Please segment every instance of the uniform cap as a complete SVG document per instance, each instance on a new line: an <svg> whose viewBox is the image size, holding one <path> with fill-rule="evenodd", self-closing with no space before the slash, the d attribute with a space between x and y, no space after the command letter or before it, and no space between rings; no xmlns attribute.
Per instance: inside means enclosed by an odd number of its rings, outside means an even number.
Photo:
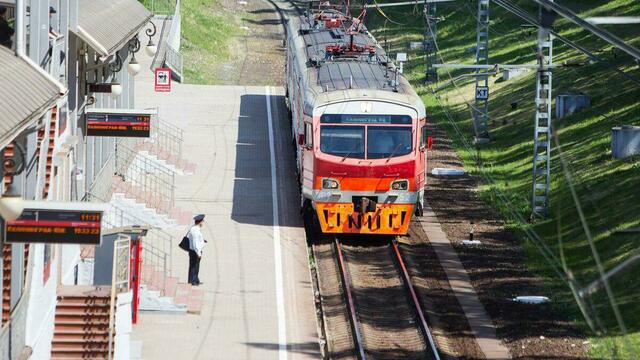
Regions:
<svg viewBox="0 0 640 360"><path fill-rule="evenodd" d="M193 217L194 221L200 221L204 220L205 216L204 214L200 214Z"/></svg>
<svg viewBox="0 0 640 360"><path fill-rule="evenodd" d="M53 6L50 6L49 9L49 13L52 14L56 14L57 12Z"/></svg>

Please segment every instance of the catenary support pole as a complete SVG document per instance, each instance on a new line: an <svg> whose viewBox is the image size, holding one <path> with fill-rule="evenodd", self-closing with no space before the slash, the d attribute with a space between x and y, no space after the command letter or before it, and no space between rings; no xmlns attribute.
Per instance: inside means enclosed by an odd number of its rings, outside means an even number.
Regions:
<svg viewBox="0 0 640 360"><path fill-rule="evenodd" d="M548 30L553 22L553 18L547 21L542 17L551 16L541 5L539 11L541 23L548 26L539 28L538 35L537 57L539 67L536 80L536 109L534 121L534 142L533 165L532 218L548 216L549 206L550 174L550 161L552 126L551 104L552 100L552 72L553 46L553 37Z"/></svg>
<svg viewBox="0 0 640 360"><path fill-rule="evenodd" d="M475 105L473 111L473 116L475 136L474 142L478 144L490 142L488 127L488 97L489 93L488 80L488 75L480 69L476 69L475 100ZM489 65L489 0L478 0L477 25L476 65Z"/></svg>
<svg viewBox="0 0 640 360"><path fill-rule="evenodd" d="M434 67L434 65L437 61L437 47L436 49L437 32L436 3L425 1L424 5L425 27L424 39L423 44L425 52L426 69L425 74L425 83L433 83L437 81L437 71Z"/></svg>

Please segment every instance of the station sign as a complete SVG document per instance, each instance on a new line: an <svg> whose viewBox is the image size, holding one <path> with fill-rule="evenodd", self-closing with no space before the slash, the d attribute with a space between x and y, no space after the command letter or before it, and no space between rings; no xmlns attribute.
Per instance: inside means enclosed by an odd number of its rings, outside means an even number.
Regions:
<svg viewBox="0 0 640 360"><path fill-rule="evenodd" d="M484 86L480 86L476 87L476 100L486 100L488 99L489 91L488 87Z"/></svg>
<svg viewBox="0 0 640 360"><path fill-rule="evenodd" d="M64 203L42 202L31 202L18 219L4 223L4 239L6 243L32 243L97 245L101 244L101 225L104 207L99 204L70 202Z"/></svg>
<svg viewBox="0 0 640 360"><path fill-rule="evenodd" d="M156 68L154 72L154 90L157 92L171 92L171 68Z"/></svg>
<svg viewBox="0 0 640 360"><path fill-rule="evenodd" d="M109 109L87 109L85 112L85 132L87 136L91 136L102 137L106 136L111 137L133 137L146 138L150 137L151 119L155 112L143 110Z"/></svg>

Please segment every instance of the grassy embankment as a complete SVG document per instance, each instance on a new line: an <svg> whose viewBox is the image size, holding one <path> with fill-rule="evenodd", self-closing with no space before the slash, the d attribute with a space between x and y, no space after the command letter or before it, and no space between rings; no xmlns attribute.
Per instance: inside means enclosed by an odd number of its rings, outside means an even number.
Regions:
<svg viewBox="0 0 640 360"><path fill-rule="evenodd" d="M238 15L223 8L219 0L181 0L182 34L181 52L183 56L185 79L187 83L196 84L215 84L218 79L219 64L231 59L230 43L236 34L240 33L240 19ZM175 0L140 0L149 9L154 9L159 14L172 14L174 7Z"/></svg>
<svg viewBox="0 0 640 360"><path fill-rule="evenodd" d="M528 254L530 268L545 278L556 295L553 300L559 309L583 326L593 343L589 354L595 358L631 358L631 352L640 353L640 283L636 279L640 266L614 278L610 284L630 335L631 349L625 343L605 291L599 291L588 301L591 305L590 316L600 322L598 334L590 332L569 288L555 276L549 264L522 231L527 227L538 233L559 259L563 258L580 286L584 286L599 277L592 252L569 187L569 180L564 176L557 146L553 145L552 172L551 217L531 225L518 221L510 214L509 207L525 218L529 218L532 176L533 130L535 75L533 71L517 79L501 82L497 76L490 79L490 130L494 141L478 148L483 168L479 168L474 160L477 150L465 148L445 114L449 113L468 141L472 140L471 116L467 102L473 103L474 85L471 80L462 80L438 93L439 101L424 85L424 60L419 51L409 51L410 59L405 73L423 95L428 111L454 140L457 151L464 160L467 170L479 176L483 171L495 180L491 183L484 181L481 187L481 196L504 214L510 228L520 234ZM583 112L555 121L555 127L574 187L585 214L586 221L605 269L609 270L622 261L640 252L639 233L619 235L616 231L640 226L640 157L621 160L611 159L611 127L626 124L640 125L640 86L628 81L601 64L580 67L562 68L554 72L554 96L563 92L583 92L591 96L592 106ZM438 4L438 42L444 62L473 64L476 54L464 51L475 46L476 33L475 2L456 2L451 5ZM536 30L520 27L523 22L492 3L490 63L535 63ZM389 18L403 25L392 24L371 10L368 21L379 42L384 43L385 33L390 43L390 52L408 52L408 41L421 41L424 28L422 7L384 8ZM636 76L640 76L639 68L618 52L614 55L611 46L560 18L554 27L561 33ZM595 1L566 1L562 4L580 10L581 16L640 16L640 3L633 0ZM586 61L587 57L556 41L554 50L556 63ZM635 26L618 26L607 28L636 46L640 46L640 34ZM508 207L496 197L496 191L504 193L511 203ZM440 70L440 85L451 79L446 70ZM516 1L522 6L534 11L530 1ZM451 71L452 78L470 70ZM516 101L517 109L511 106Z"/></svg>

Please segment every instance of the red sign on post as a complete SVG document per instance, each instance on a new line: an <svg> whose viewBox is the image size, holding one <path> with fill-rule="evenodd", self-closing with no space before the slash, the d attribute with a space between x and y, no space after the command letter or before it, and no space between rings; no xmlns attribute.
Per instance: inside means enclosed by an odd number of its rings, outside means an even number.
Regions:
<svg viewBox="0 0 640 360"><path fill-rule="evenodd" d="M155 79L154 86L156 92L171 92L171 69L167 68L155 68Z"/></svg>

